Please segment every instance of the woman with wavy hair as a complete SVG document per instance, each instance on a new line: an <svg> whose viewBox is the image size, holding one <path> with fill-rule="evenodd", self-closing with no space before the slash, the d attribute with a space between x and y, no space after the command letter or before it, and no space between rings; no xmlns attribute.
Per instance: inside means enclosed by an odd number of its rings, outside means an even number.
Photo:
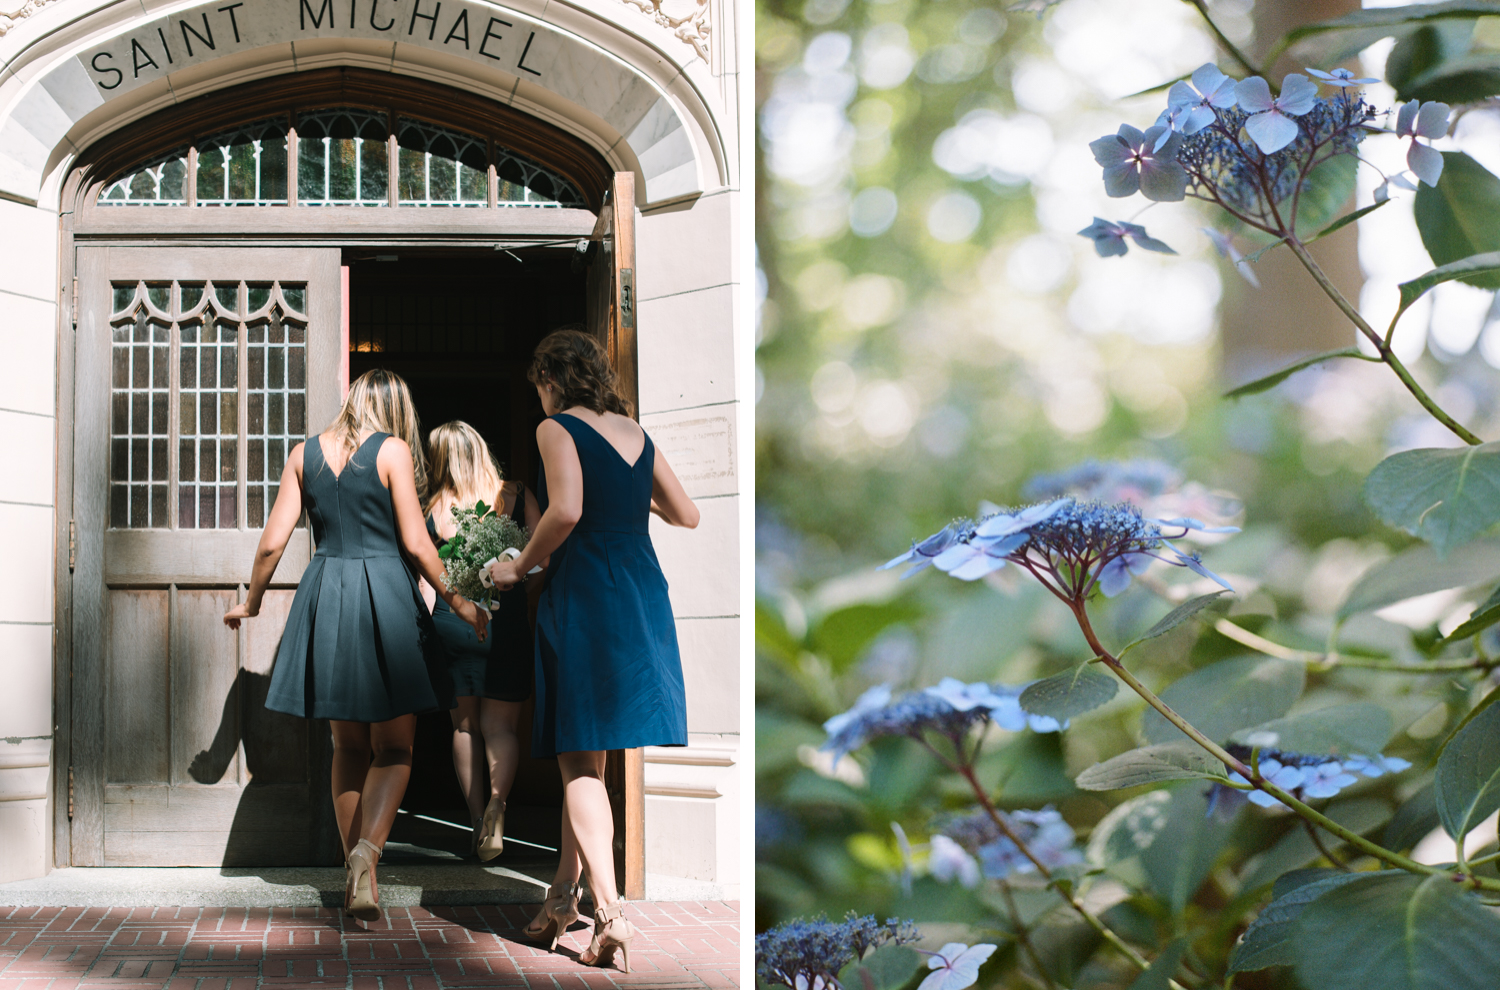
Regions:
<svg viewBox="0 0 1500 990"><path fill-rule="evenodd" d="M419 492L427 485L416 412L404 380L378 368L352 382L340 415L326 431L294 446L282 473L279 491L257 549L246 599L223 617L230 630L258 614L265 591L303 510L307 512L317 550L300 580L278 650L266 704L269 709L303 717L329 720L334 741L331 791L347 864L346 909L362 922L381 918L375 868L409 781L416 714L454 706L446 659L410 563L440 592L447 605L483 640L488 616L445 586L443 566L424 526Z"/></svg>
<svg viewBox="0 0 1500 990"><path fill-rule="evenodd" d="M505 804L519 763L520 747L516 732L522 706L532 693L533 668L532 641L525 590L518 587L500 593L486 644L477 638L474 631L438 600L432 614L449 659L458 705L453 711L453 762L474 826L473 852L486 862L502 852ZM467 423L452 420L433 429L427 438L431 462L431 494L426 505L428 534L438 549L456 534L453 508L470 509L483 500L498 514L508 516L533 531L541 515L535 496L517 481L502 481L498 465L480 433ZM489 765L489 789L481 789L482 767ZM432 594L424 581L424 595Z"/></svg>
<svg viewBox="0 0 1500 990"><path fill-rule="evenodd" d="M586 877L595 908L592 944L578 957L586 965L606 965L619 950L627 973L632 932L614 884L613 819L604 780L605 751L654 745L686 745L684 688L673 615L665 581L649 537L648 518L653 511L669 524L695 528L700 516L667 461L632 417L599 341L579 329L555 330L537 346L529 373L548 418L536 430L543 466L536 493L543 515L520 558L491 566L496 586L507 589L550 554L536 618L536 701L532 745L533 756L557 756L564 784L560 865L541 912L524 931L531 938L556 940L578 916L579 880Z"/></svg>

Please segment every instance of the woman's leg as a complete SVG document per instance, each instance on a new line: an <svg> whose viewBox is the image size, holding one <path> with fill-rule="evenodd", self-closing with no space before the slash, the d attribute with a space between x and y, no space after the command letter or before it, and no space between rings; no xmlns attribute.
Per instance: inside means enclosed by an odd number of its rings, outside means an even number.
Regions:
<svg viewBox="0 0 1500 990"><path fill-rule="evenodd" d="M362 823L361 797L372 758L370 724L333 720L330 723L334 744L331 778L336 817L346 857L358 842Z"/></svg>
<svg viewBox="0 0 1500 990"><path fill-rule="evenodd" d="M613 844L613 816L604 782L605 755L603 751L560 753L558 759L564 785L565 831L571 831L596 911L619 900L615 886Z"/></svg>
<svg viewBox="0 0 1500 990"><path fill-rule="evenodd" d="M416 715L404 715L390 720L372 724L369 728L373 758L366 777L362 800L362 818L359 837L367 840L378 847L383 847L388 837L410 777Z"/></svg>
<svg viewBox="0 0 1500 990"><path fill-rule="evenodd" d="M454 727L452 750L454 768L468 808L471 822L478 821L484 811L485 795L481 792L479 777L487 739L481 737L480 700L472 695L457 698L457 707L450 713Z"/></svg>
<svg viewBox="0 0 1500 990"><path fill-rule="evenodd" d="M520 746L517 731L522 704L485 698L479 702L479 722L488 759L491 797L506 800L513 784L519 760Z"/></svg>

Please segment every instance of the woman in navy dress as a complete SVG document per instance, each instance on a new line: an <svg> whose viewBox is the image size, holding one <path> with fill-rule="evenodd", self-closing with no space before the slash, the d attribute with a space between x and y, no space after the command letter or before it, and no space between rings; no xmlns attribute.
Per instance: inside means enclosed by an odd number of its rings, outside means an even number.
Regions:
<svg viewBox="0 0 1500 990"><path fill-rule="evenodd" d="M442 564L425 528L418 492L426 483L416 413L404 380L388 371L372 369L352 384L339 417L326 431L294 447L284 469L277 497L257 550L246 599L223 617L230 630L258 613L264 593L304 508L318 549L301 577L280 644L265 705L270 709L306 718L329 719L333 737L332 792L348 868L346 907L362 922L381 918L374 869L408 784L417 714L455 705L445 656L412 569L412 562L480 639L486 635L487 615L445 587Z"/></svg>
<svg viewBox="0 0 1500 990"><path fill-rule="evenodd" d="M553 944L576 917L580 877L586 877L595 909L593 942L578 958L587 965L607 965L618 949L629 972L628 943L633 934L614 885L613 817L603 779L606 750L687 743L683 679L667 585L649 538L648 517L653 511L669 524L695 528L700 515L666 460L631 416L600 343L579 329L554 331L538 345L529 373L548 418L536 430L544 468L536 491L543 515L520 558L491 566L496 587L508 588L550 554L537 614L536 639L536 693L532 753L538 757L557 755L564 785L560 866L542 909L525 934Z"/></svg>
<svg viewBox="0 0 1500 990"><path fill-rule="evenodd" d="M502 852L505 804L521 756L517 731L522 705L532 695L533 647L525 590L519 587L499 593L487 642L480 641L473 630L440 601L434 602L433 619L449 658L458 706L452 711L454 768L469 808L474 830L473 851L486 862ZM436 427L428 434L432 494L426 505L428 532L438 549L457 532L452 513L454 507L471 509L482 500L529 530L535 529L541 513L535 497L516 481L502 482L499 468L481 434L466 422L454 421ZM484 765L489 765L489 788L481 788ZM433 593L423 581L424 597Z"/></svg>

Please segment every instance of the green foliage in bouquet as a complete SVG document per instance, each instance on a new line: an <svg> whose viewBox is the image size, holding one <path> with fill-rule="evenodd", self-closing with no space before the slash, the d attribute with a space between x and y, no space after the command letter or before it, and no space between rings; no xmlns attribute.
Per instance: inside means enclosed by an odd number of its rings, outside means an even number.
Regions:
<svg viewBox="0 0 1500 990"><path fill-rule="evenodd" d="M497 513L481 500L471 509L453 507L452 513L457 525L456 534L439 549L439 556L444 562L448 587L486 609L494 608L494 588L481 579L486 563L498 559L508 549L523 550L529 539L529 531L509 516Z"/></svg>

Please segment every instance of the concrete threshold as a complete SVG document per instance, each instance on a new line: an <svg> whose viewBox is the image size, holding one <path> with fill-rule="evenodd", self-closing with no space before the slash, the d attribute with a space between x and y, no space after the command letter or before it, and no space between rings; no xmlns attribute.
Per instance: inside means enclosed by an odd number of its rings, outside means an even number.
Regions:
<svg viewBox="0 0 1500 990"><path fill-rule="evenodd" d="M213 868L205 867L135 868L59 868L43 877L0 884L0 907L336 907L342 904L345 876L342 867ZM378 869L382 904L391 907L458 905L536 904L543 899L552 871L541 868L518 869L471 863L389 864ZM709 882L647 874L646 901L717 901L731 899L738 893Z"/></svg>

